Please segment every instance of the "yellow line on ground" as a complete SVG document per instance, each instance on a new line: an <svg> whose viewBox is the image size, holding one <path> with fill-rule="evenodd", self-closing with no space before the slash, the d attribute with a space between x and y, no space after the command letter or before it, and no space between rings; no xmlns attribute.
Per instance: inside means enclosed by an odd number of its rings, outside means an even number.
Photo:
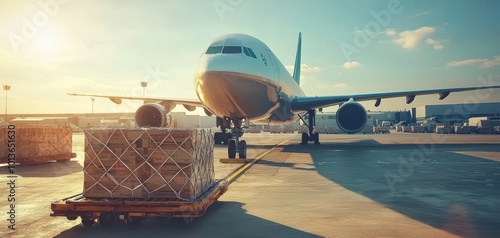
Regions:
<svg viewBox="0 0 500 238"><path fill-rule="evenodd" d="M230 184L238 177L252 166L258 161L262 158L268 154L276 148L282 145L292 139L293 138L290 138L278 144L272 148L264 152L259 155L252 161L251 162L244 165L227 177L226 181Z"/></svg>

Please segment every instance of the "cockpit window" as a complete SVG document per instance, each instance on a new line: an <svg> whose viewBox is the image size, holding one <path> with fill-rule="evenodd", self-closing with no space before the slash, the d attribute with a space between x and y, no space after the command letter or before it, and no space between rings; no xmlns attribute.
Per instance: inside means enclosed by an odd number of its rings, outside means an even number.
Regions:
<svg viewBox="0 0 500 238"><path fill-rule="evenodd" d="M223 51L222 49L222 53L233 54L235 54L242 53L242 49L241 46L224 46Z"/></svg>
<svg viewBox="0 0 500 238"><path fill-rule="evenodd" d="M248 48L249 53L250 53L253 58L257 58L255 54L254 53L251 48Z"/></svg>
<svg viewBox="0 0 500 238"><path fill-rule="evenodd" d="M206 54L214 54L221 53L223 47L221 46L212 46L207 49Z"/></svg>
<svg viewBox="0 0 500 238"><path fill-rule="evenodd" d="M249 48L245 47L243 47L243 48L245 55L250 56L248 57L256 58L256 56L253 51Z"/></svg>

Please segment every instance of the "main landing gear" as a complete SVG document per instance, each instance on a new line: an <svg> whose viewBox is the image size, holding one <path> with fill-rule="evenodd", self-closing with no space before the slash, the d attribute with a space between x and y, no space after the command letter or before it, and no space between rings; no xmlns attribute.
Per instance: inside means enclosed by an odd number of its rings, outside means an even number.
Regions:
<svg viewBox="0 0 500 238"><path fill-rule="evenodd" d="M243 136L244 132L242 126L243 119L227 119L217 118L217 126L221 128L221 132L216 132L214 135L215 144L228 144L228 158L235 159L237 153L240 159L246 159L247 153L247 145L245 140L238 140ZM231 128L231 133L226 132L227 128Z"/></svg>
<svg viewBox="0 0 500 238"><path fill-rule="evenodd" d="M303 145L307 145L310 141L317 145L318 145L320 144L319 139L319 133L315 132L314 134L315 118L315 113L316 113L315 109L311 109L310 111L309 109L306 115L308 115L308 122L305 121L304 118L299 115L300 118L308 128L309 132L310 133L302 133L301 144Z"/></svg>

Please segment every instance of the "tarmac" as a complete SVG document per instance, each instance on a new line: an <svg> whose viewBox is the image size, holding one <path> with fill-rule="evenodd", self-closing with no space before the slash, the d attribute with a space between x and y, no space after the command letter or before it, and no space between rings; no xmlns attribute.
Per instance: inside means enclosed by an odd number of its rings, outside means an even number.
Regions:
<svg viewBox="0 0 500 238"><path fill-rule="evenodd" d="M500 237L500 135L450 135L402 133L363 135L320 135L321 145L300 145L300 134L244 134L248 147L248 162L260 158L229 186L229 190L208 210L206 215L189 225L183 222L160 222L150 219L137 226L119 224L109 227L102 226L82 227L79 219L71 221L63 217L50 217L50 203L81 192L83 187L83 134L74 134L73 149L78 157L68 162L16 167L16 231L8 230L8 206L6 189L0 189L0 222L0 237L219 237ZM216 178L224 178L242 164L221 164L218 159L227 156L226 147L218 144L215 149L215 162ZM7 167L0 166L0 186L7 188Z"/></svg>

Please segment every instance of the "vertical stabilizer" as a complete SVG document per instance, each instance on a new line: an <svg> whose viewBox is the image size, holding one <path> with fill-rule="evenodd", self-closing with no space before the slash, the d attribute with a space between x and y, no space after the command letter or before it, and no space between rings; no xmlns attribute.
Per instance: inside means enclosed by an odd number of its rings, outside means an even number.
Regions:
<svg viewBox="0 0 500 238"><path fill-rule="evenodd" d="M298 42L296 56L294 69L293 76L294 80L300 85L300 78L301 60L301 33L299 32Z"/></svg>

